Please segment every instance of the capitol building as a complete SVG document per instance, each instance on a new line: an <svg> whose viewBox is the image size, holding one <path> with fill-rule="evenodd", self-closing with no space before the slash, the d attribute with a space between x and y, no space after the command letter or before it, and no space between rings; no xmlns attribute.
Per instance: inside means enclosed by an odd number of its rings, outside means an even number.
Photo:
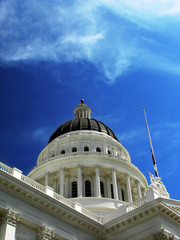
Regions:
<svg viewBox="0 0 180 240"><path fill-rule="evenodd" d="M151 183L149 186L145 177L139 169L131 163L131 158L128 152L121 144L113 131L101 121L91 118L91 109L86 105L82 99L80 103L74 110L75 118L64 123L52 134L47 145L40 153L37 160L37 164L27 176L23 175L22 170L16 168L12 168L0 162L0 240L176 240L180 239L180 201L171 199L160 177L150 175Z"/></svg>

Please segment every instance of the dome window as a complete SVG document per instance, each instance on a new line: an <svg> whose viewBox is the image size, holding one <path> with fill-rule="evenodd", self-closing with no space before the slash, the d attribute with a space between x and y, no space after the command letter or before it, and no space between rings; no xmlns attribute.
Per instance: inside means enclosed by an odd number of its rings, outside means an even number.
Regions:
<svg viewBox="0 0 180 240"><path fill-rule="evenodd" d="M87 146L85 146L84 149L85 152L88 152L89 151L89 147Z"/></svg>
<svg viewBox="0 0 180 240"><path fill-rule="evenodd" d="M121 189L122 201L125 201L125 196L124 191L125 190Z"/></svg>
<svg viewBox="0 0 180 240"><path fill-rule="evenodd" d="M88 180L86 180L85 183L85 197L91 197L91 182Z"/></svg>
<svg viewBox="0 0 180 240"><path fill-rule="evenodd" d="M77 196L77 183L78 182L74 181L72 183L72 198L78 197Z"/></svg>
<svg viewBox="0 0 180 240"><path fill-rule="evenodd" d="M111 151L109 150L108 149L108 154L111 155Z"/></svg>
<svg viewBox="0 0 180 240"><path fill-rule="evenodd" d="M101 152L101 148L97 147L96 150L96 152Z"/></svg>
<svg viewBox="0 0 180 240"><path fill-rule="evenodd" d="M72 150L72 152L77 152L77 148L75 147L73 147Z"/></svg>
<svg viewBox="0 0 180 240"><path fill-rule="evenodd" d="M111 198L114 199L114 195L113 184L111 184Z"/></svg>
<svg viewBox="0 0 180 240"><path fill-rule="evenodd" d="M65 150L61 150L61 154L65 154Z"/></svg>
<svg viewBox="0 0 180 240"><path fill-rule="evenodd" d="M56 156L55 155L53 152L51 155L52 158Z"/></svg>
<svg viewBox="0 0 180 240"><path fill-rule="evenodd" d="M101 197L105 197L104 192L104 184L101 180L100 182L100 187L101 193Z"/></svg>

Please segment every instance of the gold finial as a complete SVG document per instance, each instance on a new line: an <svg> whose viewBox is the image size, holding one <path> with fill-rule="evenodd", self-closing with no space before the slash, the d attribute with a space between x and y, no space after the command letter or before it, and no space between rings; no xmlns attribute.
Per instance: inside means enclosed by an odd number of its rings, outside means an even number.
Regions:
<svg viewBox="0 0 180 240"><path fill-rule="evenodd" d="M81 99L81 104L85 103L84 102L84 99Z"/></svg>

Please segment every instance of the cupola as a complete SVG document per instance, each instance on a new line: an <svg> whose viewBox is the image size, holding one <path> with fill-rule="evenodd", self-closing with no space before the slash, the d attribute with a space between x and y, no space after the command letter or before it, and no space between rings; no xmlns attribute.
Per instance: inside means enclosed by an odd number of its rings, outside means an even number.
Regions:
<svg viewBox="0 0 180 240"><path fill-rule="evenodd" d="M81 103L74 109L74 113L76 118L90 118L91 113L91 109L85 104L84 103L84 99L81 99Z"/></svg>

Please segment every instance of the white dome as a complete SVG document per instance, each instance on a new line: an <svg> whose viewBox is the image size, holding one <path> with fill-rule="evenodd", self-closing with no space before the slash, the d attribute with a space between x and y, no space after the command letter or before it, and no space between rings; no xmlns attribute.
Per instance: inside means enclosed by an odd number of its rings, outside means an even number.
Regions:
<svg viewBox="0 0 180 240"><path fill-rule="evenodd" d="M44 185L48 185L61 195L74 201L78 202L88 209L100 215L103 215L123 205L141 198L147 189L148 185L144 175L131 162L130 157L126 149L113 137L104 132L102 132L91 130L77 130L75 131L70 131L58 136L54 139L43 149L38 158L36 167L29 173L29 177Z"/></svg>

